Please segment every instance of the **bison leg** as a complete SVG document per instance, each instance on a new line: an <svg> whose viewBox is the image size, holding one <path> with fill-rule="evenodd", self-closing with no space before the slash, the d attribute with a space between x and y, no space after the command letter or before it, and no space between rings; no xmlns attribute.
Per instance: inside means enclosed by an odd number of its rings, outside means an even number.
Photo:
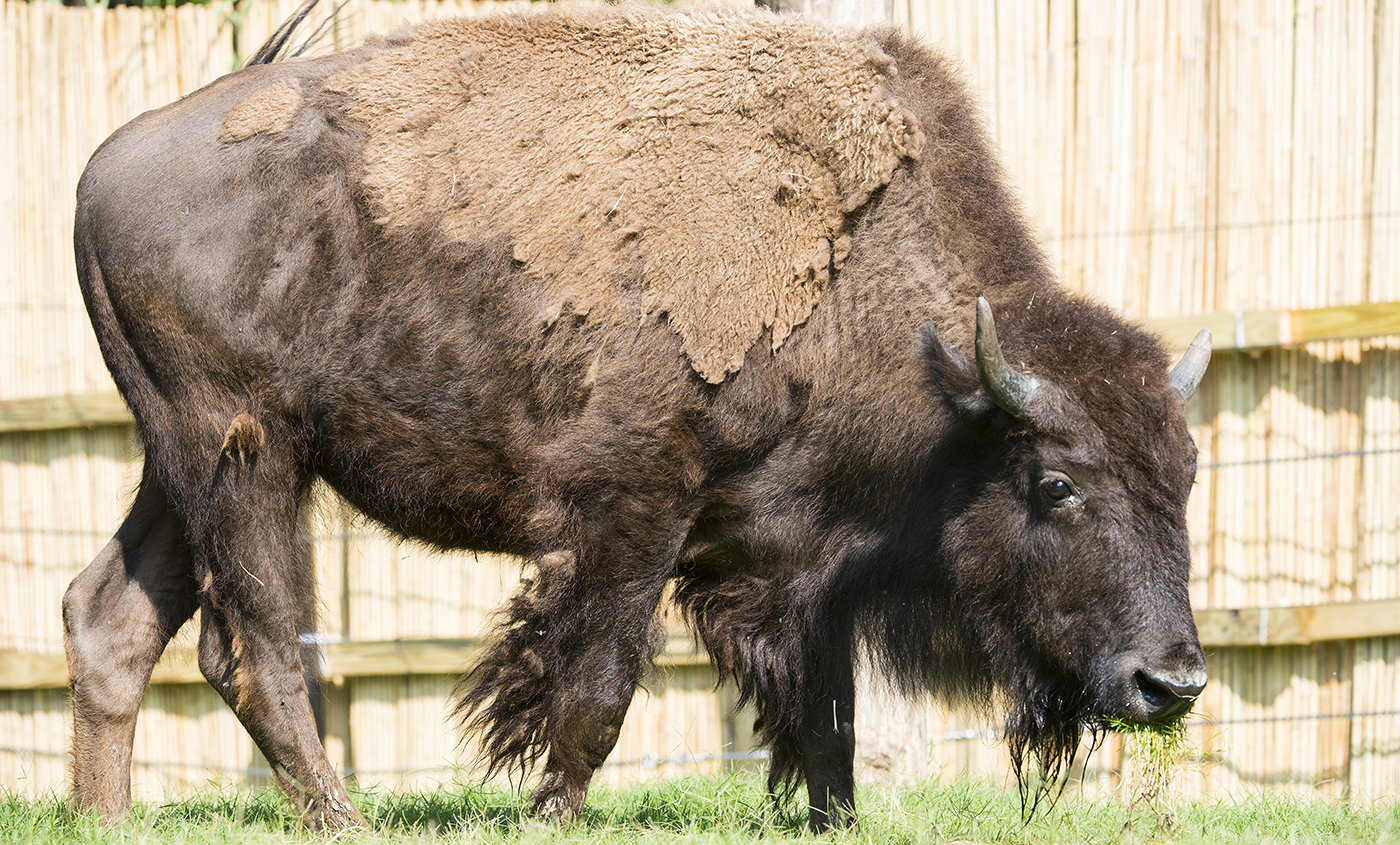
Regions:
<svg viewBox="0 0 1400 845"><path fill-rule="evenodd" d="M809 698L808 709L804 716L801 736L797 744L809 797L809 823L817 833L833 827L844 827L854 824L856 818L854 799L854 763L855 737L853 724L855 698L853 665L848 651L839 660L839 665L824 666L825 687Z"/></svg>
<svg viewBox="0 0 1400 845"><path fill-rule="evenodd" d="M467 729L481 733L483 752L492 769L523 769L543 754L545 762L542 778L532 795L534 813L549 820L568 821L582 810L591 778L614 748L632 696L651 657L651 627L666 581L664 575L625 577L623 566L610 571L574 565L574 553L555 553L541 557L538 578L528 581L512 601L502 638L463 682L459 712L467 718Z"/></svg>
<svg viewBox="0 0 1400 845"><path fill-rule="evenodd" d="M789 796L796 781L806 780L810 826L817 832L854 825L856 818L854 806L854 670L849 645L796 638L773 652L788 650L788 660L774 659L776 665L804 664L801 674L782 678L745 676L740 684L755 690L760 718L756 722L771 750L768 788L778 802ZM745 667L750 674L755 667Z"/></svg>
<svg viewBox="0 0 1400 845"><path fill-rule="evenodd" d="M288 796L302 821L315 832L333 832L369 826L354 806L320 745L306 685L295 632L279 631L283 636L272 636L249 625L230 622L231 615L205 605L200 645L201 671L232 708L267 759L278 782Z"/></svg>
<svg viewBox="0 0 1400 845"><path fill-rule="evenodd" d="M777 805L790 799L801 780L807 783L810 825L817 831L854 824L854 646L851 633L855 626L847 605L813 613L807 610L814 601L783 580L697 568L682 572L675 599L725 678L732 677L740 688L740 701L754 700L759 715L754 725L770 752L768 788Z"/></svg>
<svg viewBox="0 0 1400 845"><path fill-rule="evenodd" d="M570 821L582 810L591 780L616 745L625 716L643 671L647 633L644 625L640 630L599 632L592 648L571 667L555 694L548 729L549 750L542 780L531 796L534 812L540 817L561 821Z"/></svg>
<svg viewBox="0 0 1400 845"><path fill-rule="evenodd" d="M309 478L290 454L291 431L269 425L266 441L251 453L233 455L226 447L209 496L195 550L196 565L206 582L201 595L202 626L199 653L200 670L236 714L262 752L305 825L321 833L368 827L330 764L319 738L303 672L299 634L309 623L313 578L310 561L299 535Z"/></svg>
<svg viewBox="0 0 1400 845"><path fill-rule="evenodd" d="M153 667L172 636L196 608L196 589L182 522L170 508L164 489L148 469L129 514L113 538L86 569L75 578L63 598L65 648L70 672L73 709L73 800L78 807L96 811L109 823L117 821L130 806L132 746L138 710Z"/></svg>

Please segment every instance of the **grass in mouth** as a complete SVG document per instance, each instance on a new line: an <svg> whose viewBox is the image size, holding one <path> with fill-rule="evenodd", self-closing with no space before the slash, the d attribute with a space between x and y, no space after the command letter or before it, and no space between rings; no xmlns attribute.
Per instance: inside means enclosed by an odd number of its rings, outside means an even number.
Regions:
<svg viewBox="0 0 1400 845"><path fill-rule="evenodd" d="M1184 719L1153 723L1131 722L1119 719L1107 719L1105 723L1106 727L1124 736L1130 743L1124 775L1131 797L1131 805L1144 804L1151 809L1160 827L1170 830L1175 824L1175 815L1164 800L1169 795L1173 778L1193 751L1188 738Z"/></svg>

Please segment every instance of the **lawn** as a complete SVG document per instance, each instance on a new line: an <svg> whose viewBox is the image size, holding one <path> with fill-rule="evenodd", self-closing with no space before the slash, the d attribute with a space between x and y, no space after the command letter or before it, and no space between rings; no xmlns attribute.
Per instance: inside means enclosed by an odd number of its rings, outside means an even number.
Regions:
<svg viewBox="0 0 1400 845"><path fill-rule="evenodd" d="M509 843L713 843L816 841L832 843L1055 843L1328 843L1400 843L1400 807L1364 807L1277 795L1200 803L1165 801L1154 808L1111 799L1091 799L1078 793L1073 783L1051 809L1042 808L1029 823L1022 821L1019 797L994 788L965 782L908 788L865 787L859 796L863 819L859 830L818 837L806 833L800 813L773 811L757 776L739 775L725 778L689 778L646 787L594 790L584 816L572 825L554 828L526 817L520 795L504 791L460 788L421 794L357 794L357 800L375 829L356 838L356 842ZM110 831L71 813L59 799L37 801L0 797L0 843L309 843L316 840L297 827L278 793L238 793L137 806L128 824Z"/></svg>

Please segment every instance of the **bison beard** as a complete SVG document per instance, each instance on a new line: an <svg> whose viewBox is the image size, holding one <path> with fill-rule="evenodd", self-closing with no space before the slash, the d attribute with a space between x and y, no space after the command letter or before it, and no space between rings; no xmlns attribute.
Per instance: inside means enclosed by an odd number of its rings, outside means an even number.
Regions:
<svg viewBox="0 0 1400 845"><path fill-rule="evenodd" d="M1196 463L1183 409L1210 356L1205 337L1173 368L1157 341L1105 309L1061 291L1006 188L970 102L946 60L894 32L841 33L802 18L629 9L432 23L329 58L252 66L128 124L98 149L80 181L74 234L80 284L104 358L139 424L147 462L129 517L64 597L65 640L72 676L74 801L114 821L128 808L134 723L153 665L175 631L201 609L200 668L257 741L306 824L326 832L364 825L318 743L296 634L311 628L312 570L299 537L312 483L319 478L389 530L443 547L517 553L534 567L501 616L497 642L459 687L457 711L492 773L544 769L532 799L538 813L563 820L577 814L659 644L659 611L669 595L721 672L757 710L774 793L789 795L804 781L813 828L854 820L855 668L861 659L904 691L1007 714L1006 734L1022 787L1040 797L1071 765L1082 734L1112 719L1144 723L1180 718L1206 681L1186 587L1191 560L1184 516ZM574 97L563 78L606 81Z"/></svg>

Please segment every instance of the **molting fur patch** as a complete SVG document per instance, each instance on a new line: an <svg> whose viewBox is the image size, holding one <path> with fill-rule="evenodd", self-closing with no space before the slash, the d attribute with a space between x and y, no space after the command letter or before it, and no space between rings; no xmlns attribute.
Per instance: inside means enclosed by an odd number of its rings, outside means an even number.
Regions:
<svg viewBox="0 0 1400 845"><path fill-rule="evenodd" d="M695 370L712 383L737 370L750 346L770 327L775 349L809 315L841 260L848 215L863 205L906 157L917 156L924 139L915 117L887 96L882 84L898 71L869 35L834 31L801 18L633 11L628 13L543 14L437 22L418 27L326 83L345 97L344 110L367 128L364 182L389 227L433 226L449 242L501 231L515 238L517 258L542 279L547 294L540 321L550 323L566 311L603 320L666 314ZM622 281L639 273L641 290Z"/></svg>

